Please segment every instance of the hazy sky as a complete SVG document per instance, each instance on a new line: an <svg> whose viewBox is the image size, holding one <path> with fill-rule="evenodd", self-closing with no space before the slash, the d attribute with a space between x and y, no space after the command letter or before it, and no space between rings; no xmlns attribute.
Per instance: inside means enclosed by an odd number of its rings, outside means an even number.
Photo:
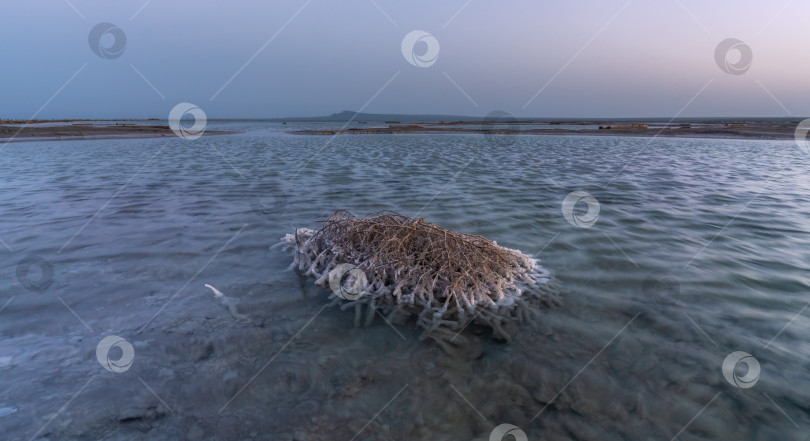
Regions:
<svg viewBox="0 0 810 441"><path fill-rule="evenodd" d="M165 117L177 102L191 102L204 109L209 118L270 117L329 114L347 109L378 113L433 113L481 115L500 109L517 116L565 117L706 116L810 116L810 58L807 54L810 1L673 0L513 1L458 0L426 1L382 0L307 0L282 1L140 0L122 1L51 0L21 1L4 0L0 9L0 117L39 118L82 117ZM105 22L116 25L127 38L123 53L103 58L92 50L87 38L95 26ZM715 60L715 48L726 38L737 38L752 51L750 69L726 73ZM418 29L435 37L416 44L417 63L432 41L438 42L439 54L430 67L412 66L402 53L402 38ZM113 32L106 32L95 49L101 53L117 41ZM733 66L744 54L732 49L727 58Z"/></svg>

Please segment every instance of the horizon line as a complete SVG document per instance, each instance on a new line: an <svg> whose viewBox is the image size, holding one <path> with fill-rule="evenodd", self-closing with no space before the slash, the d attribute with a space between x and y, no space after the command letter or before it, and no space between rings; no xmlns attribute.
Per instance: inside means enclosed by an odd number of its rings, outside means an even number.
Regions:
<svg viewBox="0 0 810 441"><path fill-rule="evenodd" d="M709 116L619 116L516 116L508 114L500 116L520 121L556 121L560 120L573 121L637 120L645 120L652 119L659 120L666 119L674 121L679 120L706 120L729 119L741 120L760 119L802 120L806 118L799 116L775 116L771 115L751 116L731 116L727 115ZM473 120L486 120L489 116L480 116L433 113L375 113L342 111L326 115L268 117L270 116L254 117L207 117L208 121L231 121L242 120L265 121L276 120L280 121L287 120L291 121L305 119L314 121L320 118L333 118L344 113L349 113L356 116L413 117L432 117L463 118ZM0 118L0 124L11 122L40 122L97 121L168 121L168 117L57 117L53 118ZM370 120L366 118L359 121Z"/></svg>

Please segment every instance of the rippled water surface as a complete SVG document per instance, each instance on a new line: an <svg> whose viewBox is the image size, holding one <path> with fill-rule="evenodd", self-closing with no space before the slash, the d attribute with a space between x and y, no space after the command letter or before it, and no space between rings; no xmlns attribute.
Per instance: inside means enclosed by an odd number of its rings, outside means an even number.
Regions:
<svg viewBox="0 0 810 441"><path fill-rule="evenodd" d="M810 433L810 312L810 159L789 141L558 136L364 135L329 137L290 135L281 131L299 126L252 122L218 122L208 128L239 130L242 134L187 139L146 139L15 143L3 146L0 231L0 430L3 439L151 440L216 439L294 440L486 440L499 424L515 424L532 440L722 440L804 440ZM538 257L554 276L565 305L544 312L542 322L523 327L509 345L469 329L460 346L481 357L448 356L407 326L389 326L380 318L371 327L354 329L352 312L326 307L327 292L288 268L292 255L269 247L296 227L312 227L338 208L361 214L392 210L488 238ZM599 204L598 220L588 229L568 222L561 211L563 199L573 191L587 191ZM97 359L97 344L108 335L118 335L134 347L132 365L108 372ZM202 284L206 282L239 301L237 309L250 320L238 321ZM729 370L724 378L723 361L736 350L752 355ZM571 219L585 219L585 203L579 203ZM110 360L121 358L121 349L111 349Z"/></svg>

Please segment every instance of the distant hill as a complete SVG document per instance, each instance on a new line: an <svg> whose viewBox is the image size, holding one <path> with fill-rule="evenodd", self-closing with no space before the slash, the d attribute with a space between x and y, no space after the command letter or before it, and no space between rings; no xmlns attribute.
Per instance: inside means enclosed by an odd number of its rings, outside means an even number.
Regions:
<svg viewBox="0 0 810 441"><path fill-rule="evenodd" d="M454 115L424 114L425 115L400 114L383 114L361 113L357 114L353 111L344 110L344 111L327 116L307 117L299 117L277 118L270 119L270 121L303 122L312 122L323 121L327 122L354 121L387 121L410 122L429 122L452 121L472 121L481 120L483 117L477 117Z"/></svg>

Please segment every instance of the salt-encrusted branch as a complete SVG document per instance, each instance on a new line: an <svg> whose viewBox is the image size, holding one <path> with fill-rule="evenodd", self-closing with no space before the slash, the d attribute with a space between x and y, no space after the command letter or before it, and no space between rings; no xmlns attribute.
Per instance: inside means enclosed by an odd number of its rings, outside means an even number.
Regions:
<svg viewBox="0 0 810 441"><path fill-rule="evenodd" d="M458 333L472 322L489 326L497 336L509 341L512 335L504 328L507 322L524 322L536 317L539 305L560 305L558 294L550 287L550 274L534 259L517 250L508 249L480 236L458 233L418 219L414 219L392 212L382 212L359 218L344 211L338 211L327 219L319 230L302 228L282 239L280 245L294 250L294 267L315 278L318 285L329 286L330 272L342 264L351 263L364 272L368 281L362 296L349 303L338 297L337 302L345 308L355 307L355 325L361 325L361 306L367 303L369 315L364 324L369 325L377 310L390 318L415 317L417 325L425 330L424 336L440 340Z"/></svg>
<svg viewBox="0 0 810 441"><path fill-rule="evenodd" d="M227 308L229 312L236 320L245 322L250 321L250 317L245 314L239 313L236 305L238 304L238 299L228 297L211 285L205 284L204 286L212 290L215 297L220 300L223 305Z"/></svg>

